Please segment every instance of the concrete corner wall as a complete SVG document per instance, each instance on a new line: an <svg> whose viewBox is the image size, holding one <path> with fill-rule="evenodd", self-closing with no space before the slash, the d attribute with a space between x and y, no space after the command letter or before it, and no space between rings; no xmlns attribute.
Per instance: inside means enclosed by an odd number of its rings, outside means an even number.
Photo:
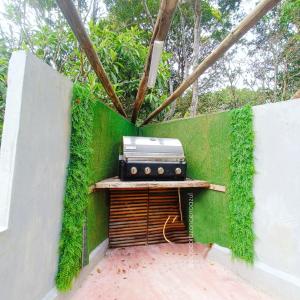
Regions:
<svg viewBox="0 0 300 300"><path fill-rule="evenodd" d="M211 253L211 257L220 261L257 287L270 294L275 299L286 299L293 300L300 299L300 101L292 100L253 107L254 117L255 145L255 159L254 194L255 201L254 220L254 229L256 238L255 247L255 263L252 267L236 261L231 261L229 250L216 246Z"/></svg>
<svg viewBox="0 0 300 300"><path fill-rule="evenodd" d="M41 299L53 288L58 258L58 245L61 223L66 174L69 157L69 145L71 125L70 118L70 101L72 90L72 83L53 69L30 54L20 51L13 53L9 66L7 101L0 157L0 217L1 221L0 244L0 298L8 300L30 300Z"/></svg>

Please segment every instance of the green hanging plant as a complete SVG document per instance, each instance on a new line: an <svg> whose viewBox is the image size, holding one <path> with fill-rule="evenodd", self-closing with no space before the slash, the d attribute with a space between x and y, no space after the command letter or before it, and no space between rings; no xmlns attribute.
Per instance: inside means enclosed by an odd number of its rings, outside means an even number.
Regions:
<svg viewBox="0 0 300 300"><path fill-rule="evenodd" d="M92 152L91 147L93 124L93 112L94 102L91 98L90 91L76 84L73 89L73 94L71 106L72 110L72 114L71 119L72 123L70 147L70 157L66 185L61 235L59 246L59 258L58 271L56 277L56 285L59 291L66 291L71 288L72 282L81 269L83 230L83 226L85 222L85 214L88 203L88 190L90 182L90 161Z"/></svg>
<svg viewBox="0 0 300 300"><path fill-rule="evenodd" d="M233 257L242 259L252 264L254 260L254 244L255 238L253 230L253 213L254 207L253 184L253 179L255 171L254 164L254 142L253 119L252 107L248 106L231 111L231 131L230 168L231 176L229 190L229 214L230 224L231 246Z"/></svg>

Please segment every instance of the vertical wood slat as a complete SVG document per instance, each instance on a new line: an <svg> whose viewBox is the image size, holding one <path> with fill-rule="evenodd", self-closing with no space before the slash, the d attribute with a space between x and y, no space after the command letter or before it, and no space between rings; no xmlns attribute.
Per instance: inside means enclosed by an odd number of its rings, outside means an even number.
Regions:
<svg viewBox="0 0 300 300"><path fill-rule="evenodd" d="M148 187L148 191L147 206L147 242L146 240L147 243L145 244L148 244L148 239L149 225L149 189Z"/></svg>
<svg viewBox="0 0 300 300"><path fill-rule="evenodd" d="M109 237L110 247L113 248L137 245L146 245L147 243L146 237L147 237L147 197L148 199L147 190L143 189L110 189L110 206L109 229Z"/></svg>
<svg viewBox="0 0 300 300"><path fill-rule="evenodd" d="M155 40L159 41L163 41L166 39L171 23L172 17L176 8L178 0L162 0L160 6L155 25L153 31L144 68L144 70L139 86L134 104L131 122L136 123L137 117L138 117L138 113L145 98L147 90L147 84L149 77L153 47Z"/></svg>
<svg viewBox="0 0 300 300"><path fill-rule="evenodd" d="M188 242L188 233L184 224L180 220L180 216L177 189L156 189L140 188L138 189L110 189L109 235L110 247L112 248L141 245L153 244L166 242L163 236L163 228L168 216L171 216L170 221L167 225L166 230L166 235L171 242L184 243ZM176 222L172 223L172 219L177 216Z"/></svg>

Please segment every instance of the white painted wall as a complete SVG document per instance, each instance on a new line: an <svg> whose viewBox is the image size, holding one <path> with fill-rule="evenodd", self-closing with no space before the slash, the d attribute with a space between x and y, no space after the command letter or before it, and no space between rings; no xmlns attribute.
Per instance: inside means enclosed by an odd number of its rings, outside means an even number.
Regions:
<svg viewBox="0 0 300 300"><path fill-rule="evenodd" d="M254 222L254 229L256 237L255 247L256 259L254 267L245 266L244 264L230 261L229 250L216 246L210 256L220 261L256 286L278 299L299 300L300 296L300 100L291 100L289 101L263 105L254 107L255 153L255 165L256 173L254 179L254 195L255 199Z"/></svg>
<svg viewBox="0 0 300 300"><path fill-rule="evenodd" d="M20 51L13 54L9 66L7 100L2 143L0 157L0 223L1 228L0 237L0 299L11 300L29 300L42 299L54 286L54 279L57 268L58 252L58 243L61 226L62 209L65 186L66 171L69 157L70 121L70 101L73 83L30 54Z"/></svg>

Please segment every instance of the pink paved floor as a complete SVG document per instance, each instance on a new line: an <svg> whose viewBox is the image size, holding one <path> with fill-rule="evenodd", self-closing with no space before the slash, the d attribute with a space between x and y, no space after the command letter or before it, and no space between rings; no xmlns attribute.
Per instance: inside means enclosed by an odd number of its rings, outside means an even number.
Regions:
<svg viewBox="0 0 300 300"><path fill-rule="evenodd" d="M105 258L99 262L82 285L75 293L71 300L91 300L95 299L120 300L165 300L169 299L176 300L195 299L200 300L205 299L209 300L220 299L220 300L233 299L241 300L245 299L254 300L258 299L265 300L270 300L270 298L254 289L238 278L232 273L226 270L220 265L204 258L207 248L200 245L194 245L193 254L189 249L189 244L174 245L164 244L159 245L145 246L109 250Z"/></svg>

